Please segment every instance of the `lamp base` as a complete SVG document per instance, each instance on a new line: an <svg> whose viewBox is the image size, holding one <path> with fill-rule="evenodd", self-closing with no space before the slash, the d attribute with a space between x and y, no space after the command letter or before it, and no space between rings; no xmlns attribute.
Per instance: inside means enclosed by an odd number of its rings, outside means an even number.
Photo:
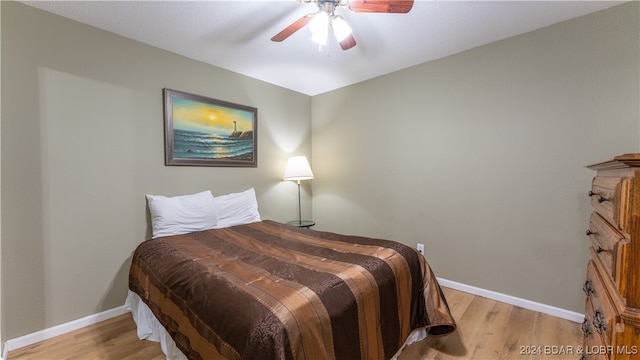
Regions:
<svg viewBox="0 0 640 360"><path fill-rule="evenodd" d="M297 226L295 227L309 228L315 225L315 221L309 220L293 220L295 221L291 221L287 222L288 225Z"/></svg>

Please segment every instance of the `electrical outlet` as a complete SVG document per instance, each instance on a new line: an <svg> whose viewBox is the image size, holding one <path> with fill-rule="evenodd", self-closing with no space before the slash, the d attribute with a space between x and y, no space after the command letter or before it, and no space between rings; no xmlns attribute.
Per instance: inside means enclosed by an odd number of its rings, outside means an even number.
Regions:
<svg viewBox="0 0 640 360"><path fill-rule="evenodd" d="M418 243L417 246L418 253L419 251L423 256L424 254L424 244L420 243Z"/></svg>

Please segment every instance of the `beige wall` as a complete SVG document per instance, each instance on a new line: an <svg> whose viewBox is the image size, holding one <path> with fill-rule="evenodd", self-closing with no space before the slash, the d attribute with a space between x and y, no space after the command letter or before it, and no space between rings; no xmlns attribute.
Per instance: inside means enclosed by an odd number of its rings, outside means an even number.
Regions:
<svg viewBox="0 0 640 360"><path fill-rule="evenodd" d="M582 166L615 155L639 150L640 93L639 88L639 5L634 2L511 38L314 97L312 105L314 186L313 191L313 213L320 229L396 239L407 244L425 243L426 255L437 275L443 278L571 310L582 312L584 299L581 290L588 255L585 231L590 210L587 195L593 173Z"/></svg>
<svg viewBox="0 0 640 360"><path fill-rule="evenodd" d="M3 312L2 337L12 338L122 305L126 296L128 267L132 250L149 235L145 193L173 195L211 189L215 195L255 187L262 217L284 221L297 218L297 193L295 183L281 181L288 154L310 155L310 97L176 55L13 2L2 2L2 128L1 151ZM164 167L162 92L164 87L180 90L258 108L258 168ZM307 215L311 212L308 184L303 201Z"/></svg>

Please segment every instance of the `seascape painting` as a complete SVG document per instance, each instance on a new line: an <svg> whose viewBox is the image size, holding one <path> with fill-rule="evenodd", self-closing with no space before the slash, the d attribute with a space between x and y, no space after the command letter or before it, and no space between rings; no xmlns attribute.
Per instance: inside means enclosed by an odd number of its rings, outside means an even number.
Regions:
<svg viewBox="0 0 640 360"><path fill-rule="evenodd" d="M164 89L165 109L165 165L223 166L246 166L253 167L257 166L256 142L257 109L249 107L168 89Z"/></svg>

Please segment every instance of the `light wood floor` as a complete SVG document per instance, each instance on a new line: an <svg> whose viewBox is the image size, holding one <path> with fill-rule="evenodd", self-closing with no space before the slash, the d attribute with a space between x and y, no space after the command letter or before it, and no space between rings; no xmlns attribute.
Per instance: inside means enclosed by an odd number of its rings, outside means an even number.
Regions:
<svg viewBox="0 0 640 360"><path fill-rule="evenodd" d="M450 289L444 287L445 294L459 329L455 334L444 337L431 337L407 347L400 357L401 360L446 359L519 359L525 360L546 359L562 360L579 358L577 350L581 343L581 333L579 324L481 297ZM28 359L47 360L78 359L122 360L128 359L155 360L165 359L158 343L142 340L138 340L134 323L129 313L49 340L9 352L8 360L24 360ZM532 355L530 351L531 347L539 354Z"/></svg>

